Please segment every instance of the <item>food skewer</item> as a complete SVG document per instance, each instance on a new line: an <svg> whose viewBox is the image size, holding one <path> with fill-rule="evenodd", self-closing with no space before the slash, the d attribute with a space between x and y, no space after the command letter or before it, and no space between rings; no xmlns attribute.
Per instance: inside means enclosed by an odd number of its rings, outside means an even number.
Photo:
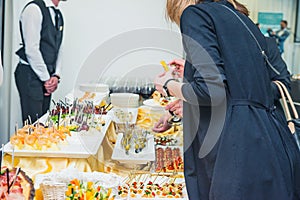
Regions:
<svg viewBox="0 0 300 200"><path fill-rule="evenodd" d="M10 189L9 186L10 185L9 182L10 184L9 177L9 170L10 169L6 168L6 172L7 184L7 193L9 194L10 191L8 190Z"/></svg>
<svg viewBox="0 0 300 200"><path fill-rule="evenodd" d="M39 119L39 115L37 113L36 116L37 120L36 118L37 129L39 129L39 124L40 126Z"/></svg>
<svg viewBox="0 0 300 200"><path fill-rule="evenodd" d="M8 193L10 190L14 185L20 172L20 169L22 168L18 167L15 173L16 173L12 182L8 187Z"/></svg>
<svg viewBox="0 0 300 200"><path fill-rule="evenodd" d="M67 104L61 100L59 100L60 103L67 108Z"/></svg>
<svg viewBox="0 0 300 200"><path fill-rule="evenodd" d="M51 119L51 112L52 111L48 110L48 116L46 120L44 125L46 126L44 127L48 127Z"/></svg>
<svg viewBox="0 0 300 200"><path fill-rule="evenodd" d="M16 121L15 128L15 132L17 136L18 130L18 123Z"/></svg>
<svg viewBox="0 0 300 200"><path fill-rule="evenodd" d="M30 115L28 115L29 125L32 125L32 121Z"/></svg>
<svg viewBox="0 0 300 200"><path fill-rule="evenodd" d="M53 99L52 99L52 101L55 107L57 104Z"/></svg>
<svg viewBox="0 0 300 200"><path fill-rule="evenodd" d="M60 111L58 113L58 119L57 126L57 130L59 130L60 121L61 115L61 108Z"/></svg>
<svg viewBox="0 0 300 200"><path fill-rule="evenodd" d="M153 183L154 183L162 171L163 170L160 170L155 178L154 177Z"/></svg>

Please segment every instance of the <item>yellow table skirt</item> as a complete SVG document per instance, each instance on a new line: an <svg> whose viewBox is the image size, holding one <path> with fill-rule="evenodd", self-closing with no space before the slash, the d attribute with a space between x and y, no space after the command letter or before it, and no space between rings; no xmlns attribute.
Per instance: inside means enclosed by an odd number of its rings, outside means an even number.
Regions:
<svg viewBox="0 0 300 200"><path fill-rule="evenodd" d="M116 133L112 122L109 127L102 143L96 155L92 155L87 158L62 158L40 157L21 157L15 156L14 161L14 166L18 166L24 171L25 171L28 176L35 180L36 175L41 174L52 172L58 172L69 167L74 167L82 172L88 172L97 171L101 172L108 171L112 171L109 160L108 162L109 167L105 167L105 159L108 160L110 159L113 149L113 144L116 139ZM6 154L3 160L3 166L7 166L11 168L12 166L12 155ZM42 199L40 191L36 191L36 199Z"/></svg>

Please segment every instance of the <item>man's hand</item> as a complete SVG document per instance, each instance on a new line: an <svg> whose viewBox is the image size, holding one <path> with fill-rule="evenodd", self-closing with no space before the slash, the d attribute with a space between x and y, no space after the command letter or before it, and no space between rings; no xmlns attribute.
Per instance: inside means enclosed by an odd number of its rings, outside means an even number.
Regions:
<svg viewBox="0 0 300 200"><path fill-rule="evenodd" d="M54 76L52 77L44 83L44 86L47 92L43 95L48 96L49 96L56 90L58 86L59 80L57 77Z"/></svg>

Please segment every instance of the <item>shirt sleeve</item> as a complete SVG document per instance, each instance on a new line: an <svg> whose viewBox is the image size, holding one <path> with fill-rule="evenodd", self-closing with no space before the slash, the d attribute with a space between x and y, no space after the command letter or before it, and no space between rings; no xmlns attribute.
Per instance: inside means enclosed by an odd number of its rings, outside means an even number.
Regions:
<svg viewBox="0 0 300 200"><path fill-rule="evenodd" d="M62 61L63 49L64 49L63 40L60 46L60 49L59 50L57 59L56 64L56 69L55 74L59 76L60 77L61 77L62 67Z"/></svg>
<svg viewBox="0 0 300 200"><path fill-rule="evenodd" d="M192 67L193 74L192 79L182 86L182 92L185 99L188 103L206 106L213 105L218 105L223 102L226 97L225 85L226 77L225 77L223 60L221 58L218 42L214 27L210 16L196 6L189 6L183 13L181 17L181 29L183 40L183 44L187 57L187 63L185 67Z"/></svg>
<svg viewBox="0 0 300 200"><path fill-rule="evenodd" d="M49 79L51 77L50 76L47 70L47 67L44 61L41 53L39 49L40 49L40 38L41 38L40 34L42 27L42 22L43 18L42 13L40 9L37 5L33 4L31 4L26 7L21 15L20 20L21 20L23 36L25 48L25 53L29 63L34 72L35 72L40 79L41 81L45 81Z"/></svg>

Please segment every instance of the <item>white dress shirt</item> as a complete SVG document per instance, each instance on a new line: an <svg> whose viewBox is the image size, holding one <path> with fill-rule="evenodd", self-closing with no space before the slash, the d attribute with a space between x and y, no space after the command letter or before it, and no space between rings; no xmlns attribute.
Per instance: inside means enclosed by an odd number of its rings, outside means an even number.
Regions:
<svg viewBox="0 0 300 200"><path fill-rule="evenodd" d="M40 47L40 41L41 37L40 33L42 28L42 24L43 16L41 11L39 7L35 4L29 4L24 10L21 14L20 19L22 26L23 37L25 45L25 52L29 63L34 72L37 74L41 81L47 81L50 77L50 76L47 70L47 67L44 61L41 53L39 49ZM61 61L62 53L63 49L61 44L58 55L56 65L56 70L55 74L60 76L61 70ZM50 7L55 6L51 0L44 0L44 1L50 12L53 24L55 25L55 11ZM23 60L21 58L21 63L28 64Z"/></svg>

